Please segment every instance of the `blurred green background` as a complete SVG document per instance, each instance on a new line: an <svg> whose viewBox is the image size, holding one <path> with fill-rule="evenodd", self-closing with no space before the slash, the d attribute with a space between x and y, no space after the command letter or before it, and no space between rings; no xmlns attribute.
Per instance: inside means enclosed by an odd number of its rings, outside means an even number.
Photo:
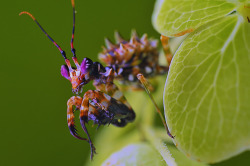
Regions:
<svg viewBox="0 0 250 166"><path fill-rule="evenodd" d="M1 111L0 166L13 165L34 165L38 166L51 165L72 165L77 166L84 165L86 159L89 159L89 146L87 142L81 141L74 138L69 132L66 119L66 102L72 95L70 82L61 76L60 71L60 66L65 63L58 50L46 37L33 21L31 18L26 15L19 16L20 11L28 11L33 14L44 28L53 38L66 52L71 58L70 43L72 27L72 9L70 0L45 0L41 1L25 0L1 1L1 62L0 69L1 80L0 84L1 92ZM114 30L119 30L124 37L129 38L131 29L135 28L139 34L146 32L150 36L158 38L158 34L153 28L151 24L151 16L154 4L154 0L111 0L87 1L75 0L77 13L76 18L75 46L80 62L84 57L88 57L93 60L97 60L97 54L102 50L101 47L104 43L104 36L113 39ZM89 127L92 137L99 131ZM79 131L84 134L81 130L80 126L78 126ZM88 86L84 89L92 88L92 86Z"/></svg>
<svg viewBox="0 0 250 166"><path fill-rule="evenodd" d="M88 143L76 139L70 135L67 125L66 118L66 102L72 95L70 82L60 75L60 66L65 63L56 47L51 43L33 21L33 20L26 15L19 16L20 11L28 11L33 14L45 29L66 52L71 58L70 46L70 42L72 27L72 9L70 0L45 0L41 1L23 0L15 0L13 1L2 1L0 9L1 27L1 59L0 72L1 80L0 84L1 92L0 151L0 166L7 166L22 165L27 166L34 165L38 166L51 165L58 165L62 166L70 165L79 166L84 165L85 161L89 159L89 147ZM119 30L125 38L129 39L131 29L135 28L140 34L145 33L153 37L158 38L159 34L154 30L151 24L151 16L154 4L154 0L114 0L84 1L76 0L76 8L77 12L76 19L75 47L77 51L77 55L80 61L85 57L89 57L93 60L97 60L97 54L101 51L101 47L104 43L103 39L105 36L113 39L113 34L115 30ZM244 153L240 159L223 163L227 165L230 163L246 162L250 162L246 159L249 153ZM94 128L89 127L90 133L93 138L97 132ZM94 87L87 85L85 90ZM84 134L80 129L78 125L80 133Z"/></svg>

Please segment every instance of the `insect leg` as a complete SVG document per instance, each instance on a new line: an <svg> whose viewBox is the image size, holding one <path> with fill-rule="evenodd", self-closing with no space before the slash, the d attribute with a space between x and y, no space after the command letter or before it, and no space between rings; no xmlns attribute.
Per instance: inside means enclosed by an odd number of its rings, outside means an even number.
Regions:
<svg viewBox="0 0 250 166"><path fill-rule="evenodd" d="M95 153L96 155L96 151L94 150L96 150L93 143L92 142L88 133L87 129L85 125L86 122L82 120L81 119L81 124L83 129L87 135L89 139L89 141L88 141L90 145L91 151L91 160L93 160L93 157Z"/></svg>
<svg viewBox="0 0 250 166"><path fill-rule="evenodd" d="M169 67L167 66L162 66L158 65L157 67L156 65L156 70L158 74L165 74L169 71ZM170 61L171 61L171 60L170 59ZM138 74L139 74L139 73L138 72Z"/></svg>
<svg viewBox="0 0 250 166"><path fill-rule="evenodd" d="M80 110L80 121L82 128L87 135L87 136L89 140L88 142L89 142L91 150L91 160L92 160L94 155L96 152L95 153L95 148L93 144L87 129L85 125L88 121L89 104L89 101L93 95L93 91L92 90L88 90L90 91L87 91L84 95L81 105Z"/></svg>
<svg viewBox="0 0 250 166"><path fill-rule="evenodd" d="M163 48L166 58L168 65L169 66L171 62L172 58L172 56L169 45L169 38L165 36L161 35L161 37L160 37Z"/></svg>
<svg viewBox="0 0 250 166"><path fill-rule="evenodd" d="M85 140L89 141L85 138L83 138L79 136L75 127L74 118L74 113L73 106L76 106L76 108L79 108L82 102L82 98L78 96L73 96L68 100L67 105L67 120L69 129L71 134L75 137L81 140Z"/></svg>
<svg viewBox="0 0 250 166"><path fill-rule="evenodd" d="M92 120L101 124L107 124L109 121L113 124L121 127L126 125L127 121L121 119L129 114L131 114L129 108L120 102L118 103L115 99L104 93L97 90L88 90L84 95L80 109L80 122L81 124L83 129L87 135L91 149L91 158L92 160L95 153L95 148L89 134L85 124L87 123L92 114L94 118L90 120ZM107 116L105 117L100 117L100 111L104 111L103 110L108 113ZM93 104L90 104L90 101L96 105L101 109L98 111L98 110L93 107ZM120 119L113 119L114 117L118 118ZM91 111L90 112L90 107L92 107ZM108 116L108 115L110 112L110 116ZM118 117L123 117L121 118Z"/></svg>
<svg viewBox="0 0 250 166"><path fill-rule="evenodd" d="M162 114L159 107L158 106L155 101L152 95L151 94L150 90L148 88L149 84L148 82L143 75L139 73L137 76L138 80L139 79L143 86L145 90L149 96L155 107L157 112L159 115L164 126L166 130L168 135L172 138L174 138L174 137L170 132Z"/></svg>

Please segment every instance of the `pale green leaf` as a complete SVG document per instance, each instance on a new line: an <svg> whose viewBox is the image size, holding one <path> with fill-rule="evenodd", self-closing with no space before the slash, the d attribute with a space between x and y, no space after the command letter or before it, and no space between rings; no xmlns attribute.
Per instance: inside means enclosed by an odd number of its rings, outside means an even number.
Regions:
<svg viewBox="0 0 250 166"><path fill-rule="evenodd" d="M111 155L102 165L103 166L137 166L141 165L146 166L164 166L166 165L160 154L151 146L147 143L138 143L136 144L132 144L125 147L119 151Z"/></svg>
<svg viewBox="0 0 250 166"><path fill-rule="evenodd" d="M250 148L250 66L250 24L245 21L241 15L234 14L214 21L199 28L188 36L177 51L172 62L166 84L164 98L166 119L172 134L176 136L174 140L179 149L192 158L211 163L220 161L228 158Z"/></svg>
<svg viewBox="0 0 250 166"><path fill-rule="evenodd" d="M200 26L213 20L223 17L227 15L236 9L241 3L236 0L157 0L154 11L152 19L153 24L156 30L160 33L166 36L180 36L186 33L191 32Z"/></svg>
<svg viewBox="0 0 250 166"><path fill-rule="evenodd" d="M101 131L99 131L98 135L95 140L94 143L97 153L94 157L93 161L89 161L86 165L90 166L94 166L101 165L110 155L119 150L123 147L127 145L132 143L139 142L141 138L140 133L136 130L134 128L134 124L130 124L124 128L119 128L114 126L110 126L105 128Z"/></svg>

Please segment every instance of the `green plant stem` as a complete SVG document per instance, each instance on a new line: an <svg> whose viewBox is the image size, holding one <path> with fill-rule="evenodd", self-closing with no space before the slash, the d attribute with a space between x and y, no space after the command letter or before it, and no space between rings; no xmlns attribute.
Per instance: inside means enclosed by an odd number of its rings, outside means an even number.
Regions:
<svg viewBox="0 0 250 166"><path fill-rule="evenodd" d="M165 144L164 144L162 140L158 138L156 132L154 132L154 131L150 126L146 125L143 127L143 131L146 138L156 149L161 155L165 161L168 165L169 166L177 166L177 162L176 164L174 157L173 159L172 155Z"/></svg>

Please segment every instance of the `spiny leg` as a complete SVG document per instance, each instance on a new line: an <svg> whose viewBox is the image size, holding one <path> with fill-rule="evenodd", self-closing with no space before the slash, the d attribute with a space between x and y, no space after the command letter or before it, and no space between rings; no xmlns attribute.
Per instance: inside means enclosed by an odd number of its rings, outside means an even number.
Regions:
<svg viewBox="0 0 250 166"><path fill-rule="evenodd" d="M169 38L165 36L161 35L161 37L160 37L164 52L167 60L168 66L170 65L172 58L172 56L169 45Z"/></svg>
<svg viewBox="0 0 250 166"><path fill-rule="evenodd" d="M144 87L145 90L149 96L155 107L157 112L159 115L164 126L166 130L168 135L172 138L174 138L174 137L170 132L162 114L152 95L151 94L150 90L148 89L149 83L142 74L139 73L137 76L137 77L140 81Z"/></svg>
<svg viewBox="0 0 250 166"><path fill-rule="evenodd" d="M82 102L82 98L78 96L73 96L68 100L67 105L67 120L69 129L71 134L75 137L81 140L84 140L89 141L85 138L83 138L79 136L75 127L74 118L74 113L73 106L75 106L79 109Z"/></svg>

